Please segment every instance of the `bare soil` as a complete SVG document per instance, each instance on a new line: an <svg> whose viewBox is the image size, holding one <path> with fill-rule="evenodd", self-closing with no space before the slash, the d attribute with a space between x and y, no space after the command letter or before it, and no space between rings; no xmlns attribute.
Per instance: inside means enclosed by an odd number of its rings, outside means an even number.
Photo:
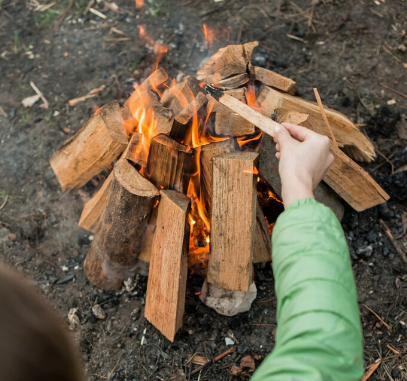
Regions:
<svg viewBox="0 0 407 381"><path fill-rule="evenodd" d="M103 292L90 285L83 273L82 264L93 236L77 226L82 206L102 183L105 175L100 175L80 190L63 194L49 165L49 158L56 149L85 123L96 107L115 99L124 101L132 91L134 83L148 75L157 57L138 36L138 25L145 25L152 38L169 44L169 52L160 63L174 78L181 73L194 74L202 61L220 47L232 43L259 40L260 44L253 57L255 64L271 68L298 81L299 95L313 100L312 88L317 86L325 104L347 114L374 141L378 154L376 162L363 166L392 196L388 203L359 214L347 207L343 225L350 245L364 331L366 366L382 357L382 364L369 380L406 380L407 328L407 267L380 225L380 218L386 223L402 249L406 252L407 170L396 171L407 164L407 97L385 89L383 85L407 94L407 3L402 0L354 0L292 1L278 0L170 1L148 0L141 10L136 10L132 1L116 0L118 10L112 11L103 1L94 3L93 8L103 13L106 19L85 11L89 0L76 0L58 30L53 29L70 2L62 1L42 12L36 9L37 1L0 0L0 160L0 254L2 259L34 279L46 297L68 322L68 312L75 308L79 324L70 328L80 347L89 380L141 380L198 379L198 375L189 376L188 356L195 353L210 358L227 350L225 339L231 329L240 344L234 354L204 369L199 380L249 379L248 369L240 376L232 377L229 372L246 354L255 357L257 366L273 348L276 319L276 303L270 264L256 268L256 283L260 291L251 311L232 318L220 316L200 303L197 295L203 279L192 275L188 281L187 303L184 325L172 344L143 318L146 278L138 277L130 289L119 292ZM41 100L30 108L24 108L20 101L34 94L29 81L34 82L49 102L49 109L40 108ZM107 88L94 97L70 107L67 102L105 84ZM208 49L203 42L202 22L215 29L215 45ZM94 304L99 304L107 314L106 320L98 320L91 311ZM372 309L390 326L389 330L365 305Z"/></svg>

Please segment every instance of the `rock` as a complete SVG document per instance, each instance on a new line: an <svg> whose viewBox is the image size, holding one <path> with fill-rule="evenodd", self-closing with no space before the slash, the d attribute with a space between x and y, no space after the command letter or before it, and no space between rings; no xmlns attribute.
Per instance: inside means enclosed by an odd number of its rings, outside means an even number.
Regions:
<svg viewBox="0 0 407 381"><path fill-rule="evenodd" d="M368 241L371 243L375 243L377 239L377 233L373 231L370 231L367 237Z"/></svg>
<svg viewBox="0 0 407 381"><path fill-rule="evenodd" d="M10 232L7 228L6 228L5 227L0 229L0 244L5 243L11 238L9 236Z"/></svg>
<svg viewBox="0 0 407 381"><path fill-rule="evenodd" d="M396 125L400 118L400 113L395 107L391 107L387 105L382 105L377 112L377 114L372 118L373 124L374 122L376 132L380 133L386 137L390 137L396 126Z"/></svg>
<svg viewBox="0 0 407 381"><path fill-rule="evenodd" d="M255 299L257 295L257 290L256 285L252 282L248 292L236 291L231 291L209 283L205 280L201 291L200 298L203 303L209 307L212 308L218 313L225 316L233 316L243 312L249 311L252 303Z"/></svg>
<svg viewBox="0 0 407 381"><path fill-rule="evenodd" d="M95 317L100 320L104 320L106 317L106 313L102 308L100 305L96 304L92 307L92 312Z"/></svg>
<svg viewBox="0 0 407 381"><path fill-rule="evenodd" d="M80 321L79 318L76 313L79 310L76 308L72 308L69 310L68 317L69 329L72 330L73 330L78 326L80 325Z"/></svg>
<svg viewBox="0 0 407 381"><path fill-rule="evenodd" d="M372 255L373 249L372 245L367 245L365 246L359 247L356 251L357 256L363 258L368 258Z"/></svg>
<svg viewBox="0 0 407 381"><path fill-rule="evenodd" d="M226 338L225 339L225 344L228 345L234 345L234 341L228 337Z"/></svg>

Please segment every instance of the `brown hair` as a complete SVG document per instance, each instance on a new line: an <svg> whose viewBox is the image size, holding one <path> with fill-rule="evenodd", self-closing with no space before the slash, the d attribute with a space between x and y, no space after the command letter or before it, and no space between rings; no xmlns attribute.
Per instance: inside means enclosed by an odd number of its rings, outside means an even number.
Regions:
<svg viewBox="0 0 407 381"><path fill-rule="evenodd" d="M16 273L6 268L4 264L0 263L0 377L2 381L83 381L81 367L73 346L60 320L38 293L35 287Z"/></svg>

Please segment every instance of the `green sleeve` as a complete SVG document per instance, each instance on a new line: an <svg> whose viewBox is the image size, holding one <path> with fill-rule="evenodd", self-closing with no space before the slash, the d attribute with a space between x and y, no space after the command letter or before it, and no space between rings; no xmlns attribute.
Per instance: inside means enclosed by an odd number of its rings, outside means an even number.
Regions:
<svg viewBox="0 0 407 381"><path fill-rule="evenodd" d="M363 374L363 357L362 334L357 301L356 289L347 245L341 225L330 209L312 199L304 199L291 204L278 219L273 232L273 267L277 300L277 319L276 344L272 353L266 358L252 377L253 381L271 380L282 381L359 381Z"/></svg>

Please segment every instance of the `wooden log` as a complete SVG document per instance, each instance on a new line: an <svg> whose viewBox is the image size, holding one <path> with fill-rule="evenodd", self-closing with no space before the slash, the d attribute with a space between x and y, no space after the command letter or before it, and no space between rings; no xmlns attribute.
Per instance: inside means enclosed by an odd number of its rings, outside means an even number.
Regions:
<svg viewBox="0 0 407 381"><path fill-rule="evenodd" d="M246 84L250 81L250 76L246 73L241 73L243 74L239 74L232 77L226 78L213 85L215 87L223 90L227 90L236 89Z"/></svg>
<svg viewBox="0 0 407 381"><path fill-rule="evenodd" d="M211 254L208 266L207 281L230 290L247 292L252 281L252 267L256 222L256 210L257 194L255 186L254 168L258 154L253 152L239 152L213 157L213 189L211 227Z"/></svg>
<svg viewBox="0 0 407 381"><path fill-rule="evenodd" d="M255 125L249 122L238 114L231 111L231 109L223 105L216 101L216 103L212 111L215 112L215 134L222 136L241 136L250 135L255 132ZM237 99L246 104L246 91L245 87L240 89L226 91L225 93Z"/></svg>
<svg viewBox="0 0 407 381"><path fill-rule="evenodd" d="M193 169L193 152L191 148L177 142L166 135L160 134L153 138L151 142L146 171L146 176L154 185L160 189L169 189L176 190L182 193L187 193L189 180Z"/></svg>
<svg viewBox="0 0 407 381"><path fill-rule="evenodd" d="M253 263L257 263L270 262L272 254L271 249L271 236L269 232L268 226L263 212L257 199L256 208L256 224L254 241L253 254Z"/></svg>
<svg viewBox="0 0 407 381"><path fill-rule="evenodd" d="M232 45L222 48L205 62L197 72L197 79L209 84L216 84L228 77L231 77L240 74L246 73L248 64L250 63L252 53L254 48L259 44L256 40L255 42L251 42L241 45Z"/></svg>
<svg viewBox="0 0 407 381"><path fill-rule="evenodd" d="M95 232L105 210L107 205L107 201L113 176L113 172L111 172L100 189L97 192L85 205L82 211L78 225L82 228L92 232Z"/></svg>
<svg viewBox="0 0 407 381"><path fill-rule="evenodd" d="M204 208L207 212L208 218L210 218L211 214L212 187L213 173L213 158L217 156L240 151L240 148L235 137L230 139L206 145L201 147L200 162L201 173L200 180L200 190L202 194L201 198L204 205Z"/></svg>
<svg viewBox="0 0 407 381"><path fill-rule="evenodd" d="M206 96L201 92L200 92L194 100L185 108L178 114L174 118L172 127L170 133L170 138L182 140L185 136L191 121L194 115L198 113L201 108L206 104L208 100Z"/></svg>
<svg viewBox="0 0 407 381"><path fill-rule="evenodd" d="M99 112L94 114L83 128L74 136L63 145L53 156L50 161L51 166L63 190L70 190L74 188L78 188L82 186L93 177L109 166L125 149L128 141L124 125L121 108L116 100L102 107Z"/></svg>
<svg viewBox="0 0 407 381"><path fill-rule="evenodd" d="M292 111L308 114L307 123L303 125L323 135L330 137L330 132L323 119L319 107L316 103L305 100L299 97L294 97L265 86L260 93L257 99L263 110L267 112L269 116L272 115L280 108L288 109ZM339 147L345 149L353 159L360 161L364 161L371 162L375 157L374 146L366 136L356 128L356 126L344 115L334 110L324 107L326 115L331 126Z"/></svg>
<svg viewBox="0 0 407 381"><path fill-rule="evenodd" d="M143 168L146 166L148 153L145 149L145 140L144 142L145 137L140 133L134 132L126 149L122 156L124 158L128 160L137 166Z"/></svg>
<svg viewBox="0 0 407 381"><path fill-rule="evenodd" d="M188 76L182 81L172 86L164 91L161 98L161 102L164 106L169 108L173 110L177 114L180 112L197 97L199 93L205 94L199 85L199 81L192 77Z"/></svg>
<svg viewBox="0 0 407 381"><path fill-rule="evenodd" d="M84 263L84 270L90 282L100 288L107 290L119 290L125 277L133 275L143 244L144 235L154 206L158 199L159 192L147 179L143 178L131 164L125 159L121 159L115 165L106 208L94 239Z"/></svg>
<svg viewBox="0 0 407 381"><path fill-rule="evenodd" d="M146 299L145 314L146 319L152 324L169 340L173 342L176 334L182 325L185 307L186 287L188 271L188 253L189 225L187 220L190 207L190 201L188 197L175 191L161 191L161 199L158 210L156 233L153 240Z"/></svg>
<svg viewBox="0 0 407 381"><path fill-rule="evenodd" d="M278 89L287 93L291 95L295 94L297 89L295 81L289 78L279 74L273 71L260 67L249 65L249 70L252 76L255 80L259 81L268 86Z"/></svg>
<svg viewBox="0 0 407 381"><path fill-rule="evenodd" d="M145 93L149 100L147 106L153 110L154 114L154 118L156 119L156 124L154 132L150 129L149 133L150 137L160 134L168 134L171 130L173 124L174 118L173 111L165 107L161 104L159 99L156 93L148 89Z"/></svg>

